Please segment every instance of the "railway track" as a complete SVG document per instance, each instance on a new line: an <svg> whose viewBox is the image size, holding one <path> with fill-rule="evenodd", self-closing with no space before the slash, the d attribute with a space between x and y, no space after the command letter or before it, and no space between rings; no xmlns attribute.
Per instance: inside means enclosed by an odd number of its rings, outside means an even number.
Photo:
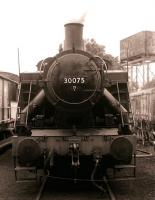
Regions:
<svg viewBox="0 0 155 200"><path fill-rule="evenodd" d="M116 198L112 190L106 177L103 177L103 180L99 180L100 184L99 185L96 181L93 185L95 186L94 188L93 199L103 200L116 200ZM36 197L35 200L48 200L53 198L55 199L54 195L58 196L55 193L50 196L49 195L49 194L47 195L46 187L48 183L48 179L51 178L50 176L45 176L39 189ZM68 194L68 189L66 192L68 196L69 195L71 195L72 196L68 199L77 199L77 197L77 196L81 195L81 191L79 191L79 188L78 186L76 192L74 187L75 194L73 191L72 193L72 187L70 193L72 194ZM83 194L83 191L82 191L83 195L82 199L91 199L87 197L87 192L91 192L89 191L92 190L90 186L89 186ZM57 197L56 198L61 199L66 199L63 197L67 195L63 195L65 191L61 191L60 191L59 195L61 195L61 192L62 192L62 196L60 197L61 198ZM78 181L76 178L76 182L81 181L83 180L78 179ZM90 180L84 180L85 183L89 181L90 183ZM51 177L57 179L58 177ZM95 188L96 186L97 190L95 190ZM83 197L86 195L86 198ZM79 199L81 199L81 197L78 198ZM82 190L84 189L80 189ZM95 197L96 195L96 199ZM79 195L78 193L79 192Z"/></svg>
<svg viewBox="0 0 155 200"><path fill-rule="evenodd" d="M0 141L0 152L1 152L10 147L11 147L12 143L12 137L10 137L5 139L4 139Z"/></svg>
<svg viewBox="0 0 155 200"><path fill-rule="evenodd" d="M100 190L96 189L90 182L77 182L77 184L73 184L73 181L69 181L57 180L53 178L48 178L44 186L42 192L36 183L16 183L14 177L13 167L13 163L11 157L11 149L10 149L4 153L0 156L0 178L1 176L0 183L1 187L0 188L0 199L17 200L17 199L22 200L35 200L40 190L41 192L41 197L38 197L42 200L80 200L109 200L110 198L107 191L105 193ZM126 179L116 179L108 180L108 184L110 183L112 190L116 199L117 200L131 199L133 200L142 199L155 200L155 193L154 189L155 181L155 170L154 172L155 164L155 154L154 150L152 151L153 157L137 157L137 163L136 178ZM98 181L99 185L104 185L106 189L104 180L102 183ZM142 150L147 151L147 149L145 148ZM42 175L42 173L39 174Z"/></svg>
<svg viewBox="0 0 155 200"><path fill-rule="evenodd" d="M48 176L45 176L43 181L42 182L41 186L40 187L36 197L35 200L41 200L42 194L43 196L44 189L48 179Z"/></svg>
<svg viewBox="0 0 155 200"><path fill-rule="evenodd" d="M96 197L93 198L93 200L95 199L102 200L117 200L117 199L112 189L111 188L109 183L111 183L123 181L133 181L137 179L138 180L145 180L146 177L132 177L132 176L130 177L119 178L113 179L108 179L105 177L103 177L103 180L101 180L97 181L76 179L77 180L69 179L68 178L67 181L76 182L80 181L83 182L91 182L92 185L97 188L97 191L94 191L94 195L96 192ZM48 183L49 178L53 179L53 180L57 179L59 181L66 181L66 179L65 179L58 177L52 177L47 175L42 182L42 183L35 199L36 200L45 200L56 198L53 195L55 195L55 191L53 189L53 191L52 198L48 195L47 197L46 194L46 186ZM152 157L153 156L152 153L149 152L144 150L138 149L137 148L137 153L139 153L135 156L138 158ZM76 190L75 193L72 193L72 197L68 198L71 199L77 199L77 196L79 195ZM57 199L62 199L64 200L63 195L62 193L62 197L61 197ZM87 197L84 199L92 199ZM100 197L98 197L98 195L100 192ZM60 190L60 194L61 196L61 192ZM79 199L81 200L81 198L78 198ZM76 188L76 183L75 186ZM90 192L89 190L88 193ZM68 200L67 197L66 199ZM92 177L91 179L93 179ZM80 192L79 190L78 192Z"/></svg>

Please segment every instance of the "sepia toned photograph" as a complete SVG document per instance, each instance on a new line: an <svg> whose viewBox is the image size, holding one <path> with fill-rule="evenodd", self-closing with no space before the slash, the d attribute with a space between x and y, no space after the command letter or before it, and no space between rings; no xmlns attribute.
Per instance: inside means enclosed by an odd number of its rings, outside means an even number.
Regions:
<svg viewBox="0 0 155 200"><path fill-rule="evenodd" d="M155 4L154 0L66 0L0 0L0 7L0 200L155 200L155 195L155 21Z"/></svg>

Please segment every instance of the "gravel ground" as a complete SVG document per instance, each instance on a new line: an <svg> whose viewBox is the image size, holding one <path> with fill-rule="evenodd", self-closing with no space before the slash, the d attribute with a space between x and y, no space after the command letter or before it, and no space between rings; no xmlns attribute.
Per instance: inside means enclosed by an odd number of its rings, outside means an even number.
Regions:
<svg viewBox="0 0 155 200"><path fill-rule="evenodd" d="M112 189L118 200L155 200L155 153L153 148L151 148L153 155L152 157L138 158L137 161L137 180L119 181L115 181L110 183ZM39 186L34 183L15 183L13 165L11 154L11 149L0 155L0 200L34 200L36 196ZM45 192L47 196L42 199L45 200L49 199L56 200L81 200L94 199L92 200L108 199L108 197L99 191L94 188L89 184L84 185L84 183L76 185L72 183L62 183L58 182L53 184L48 183ZM144 149L150 150L150 147Z"/></svg>
<svg viewBox="0 0 155 200"><path fill-rule="evenodd" d="M116 196L117 199L120 200L155 200L155 157L148 157L144 158L138 158L137 161L137 170L136 177L138 177L134 180L124 181L115 182L111 183L111 187Z"/></svg>
<svg viewBox="0 0 155 200"><path fill-rule="evenodd" d="M35 196L38 188L34 187L34 183L29 183L23 184L20 183L16 184L15 182L13 166L13 163L11 155L11 149L0 155L0 200L30 200L34 199Z"/></svg>

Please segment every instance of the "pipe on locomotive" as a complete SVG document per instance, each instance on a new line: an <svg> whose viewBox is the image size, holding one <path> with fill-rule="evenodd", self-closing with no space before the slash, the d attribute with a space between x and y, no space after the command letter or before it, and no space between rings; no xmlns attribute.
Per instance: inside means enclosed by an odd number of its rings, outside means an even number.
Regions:
<svg viewBox="0 0 155 200"><path fill-rule="evenodd" d="M128 112L119 102L105 87L103 93L103 94L108 101L109 101L111 106L119 113L122 111L123 113L127 113Z"/></svg>
<svg viewBox="0 0 155 200"><path fill-rule="evenodd" d="M103 94L104 96L108 101L113 109L120 114L122 113L123 117L124 123L128 123L128 111L123 107L125 106L122 106L118 100L105 88L104 87Z"/></svg>
<svg viewBox="0 0 155 200"><path fill-rule="evenodd" d="M123 113L124 120L125 124L128 120L127 119L127 114L128 112L117 100L105 87L103 93L104 96L108 101L113 108L119 113ZM43 101L45 97L45 94L43 88L36 96L37 97L34 97L29 104L29 105L26 106L22 111L23 114L26 114L29 109L29 114L31 114L32 113L34 109L33 110L34 105L40 105ZM22 120L25 120L25 115L24 117L23 115L24 119Z"/></svg>
<svg viewBox="0 0 155 200"><path fill-rule="evenodd" d="M68 23L64 25L65 29L65 34L64 47L64 51L73 49L74 50L84 50L83 32L83 24L79 23Z"/></svg>
<svg viewBox="0 0 155 200"><path fill-rule="evenodd" d="M34 106L36 105L38 106L42 103L45 98L45 94L43 88L30 102L22 111L21 113L22 113L20 121L21 123L25 123L26 117L26 113L29 112L29 114L32 114L34 110Z"/></svg>

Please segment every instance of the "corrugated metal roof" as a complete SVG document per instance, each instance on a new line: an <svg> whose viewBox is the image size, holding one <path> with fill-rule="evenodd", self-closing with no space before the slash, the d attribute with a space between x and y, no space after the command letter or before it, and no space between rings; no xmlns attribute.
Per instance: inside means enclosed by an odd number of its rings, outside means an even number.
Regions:
<svg viewBox="0 0 155 200"><path fill-rule="evenodd" d="M3 79L13 82L18 83L19 81L19 76L15 74L8 72L0 71L0 78Z"/></svg>

